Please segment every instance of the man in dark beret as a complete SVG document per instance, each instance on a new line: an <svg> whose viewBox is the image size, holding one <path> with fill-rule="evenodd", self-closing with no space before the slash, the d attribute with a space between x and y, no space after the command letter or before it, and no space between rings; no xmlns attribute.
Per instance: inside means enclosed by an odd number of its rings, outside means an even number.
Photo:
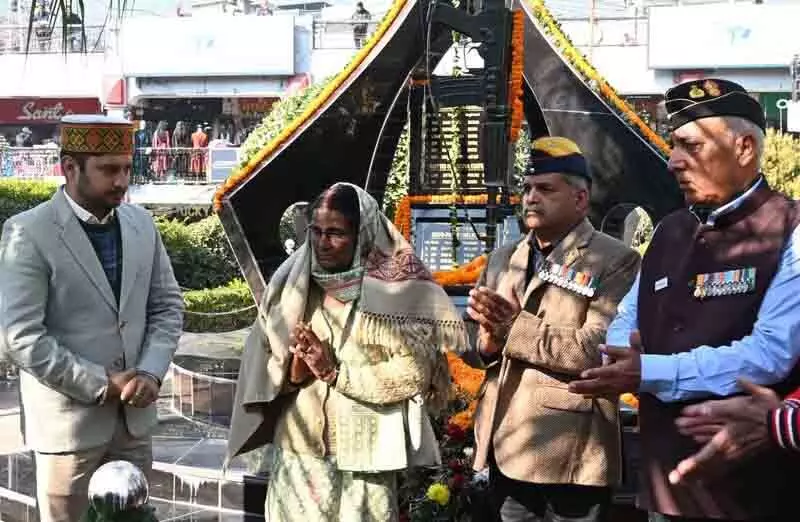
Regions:
<svg viewBox="0 0 800 522"><path fill-rule="evenodd" d="M767 447L758 458L732 464L716 477L692 484L667 479L680 461L694 454L722 427L718 424L676 422L684 408L700 400L741 394L740 377L761 385L769 385L781 395L800 384L794 368L800 354L800 236L797 204L771 189L759 170L764 138L765 119L762 108L740 85L724 80L706 79L683 83L666 92L666 107L672 127L673 148L668 164L690 205L662 219L643 259L639 278L621 303L602 350L610 364L583 372L582 379L569 385L573 392L596 396L640 391L641 472L640 504L662 520L678 521L717 520L787 520L782 511L791 460Z"/></svg>
<svg viewBox="0 0 800 522"><path fill-rule="evenodd" d="M619 241L595 230L588 220L591 178L588 162L574 142L562 137L541 137L531 144L530 159L522 189L522 208L529 235L516 244L501 247L491 253L484 271L468 300L468 314L478 325L477 342L464 358L474 366L487 368L486 381L475 418L476 447L474 466L476 470L489 469L490 495L503 522L598 522L607 520L612 488L620 482L621 472L617 397L590 399L568 392L566 383L602 361L598 350L619 301L632 285L639 266L639 255Z"/></svg>

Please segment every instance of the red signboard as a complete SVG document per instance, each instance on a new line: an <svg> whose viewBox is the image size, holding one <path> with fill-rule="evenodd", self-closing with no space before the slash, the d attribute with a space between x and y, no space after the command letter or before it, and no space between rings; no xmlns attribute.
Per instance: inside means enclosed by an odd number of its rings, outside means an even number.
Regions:
<svg viewBox="0 0 800 522"><path fill-rule="evenodd" d="M101 105L97 98L11 98L7 99L0 99L0 125L29 125L58 123L63 116L70 114L101 114Z"/></svg>
<svg viewBox="0 0 800 522"><path fill-rule="evenodd" d="M239 98L238 101L240 112L245 115L252 115L265 114L269 112L275 102L278 101L278 98Z"/></svg>

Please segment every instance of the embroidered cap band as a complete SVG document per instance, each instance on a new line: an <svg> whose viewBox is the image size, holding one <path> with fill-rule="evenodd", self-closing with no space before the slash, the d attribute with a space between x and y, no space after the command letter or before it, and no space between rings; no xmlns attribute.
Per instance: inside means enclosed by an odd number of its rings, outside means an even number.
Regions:
<svg viewBox="0 0 800 522"><path fill-rule="evenodd" d="M134 146L134 127L132 122L122 118L116 118L103 115L71 115L61 118L61 150L66 153L107 154L122 155L132 154Z"/></svg>

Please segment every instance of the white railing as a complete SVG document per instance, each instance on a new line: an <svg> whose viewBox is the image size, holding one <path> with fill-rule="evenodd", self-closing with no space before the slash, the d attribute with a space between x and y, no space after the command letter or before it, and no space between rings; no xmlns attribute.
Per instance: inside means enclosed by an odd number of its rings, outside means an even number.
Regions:
<svg viewBox="0 0 800 522"><path fill-rule="evenodd" d="M210 149L180 148L139 148L134 153L131 180L133 185L156 184L205 184L219 182L227 176L238 160L237 148ZM59 149L54 147L6 147L0 149L0 178L33 179L42 179L61 175L59 156Z"/></svg>

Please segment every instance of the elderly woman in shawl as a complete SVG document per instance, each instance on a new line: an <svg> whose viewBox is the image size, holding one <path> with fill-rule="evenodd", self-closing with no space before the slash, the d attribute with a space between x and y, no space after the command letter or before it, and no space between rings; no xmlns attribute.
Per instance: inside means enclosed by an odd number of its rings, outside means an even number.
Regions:
<svg viewBox="0 0 800 522"><path fill-rule="evenodd" d="M274 450L266 503L267 520L271 522L394 521L398 519L396 474L412 466L439 464L440 457L428 414L445 405L450 383L444 350L464 352L467 341L464 326L456 309L399 232L379 210L376 200L354 185L339 183L326 190L312 206L307 241L282 264L271 278L243 356L229 441L229 458L271 442Z"/></svg>

